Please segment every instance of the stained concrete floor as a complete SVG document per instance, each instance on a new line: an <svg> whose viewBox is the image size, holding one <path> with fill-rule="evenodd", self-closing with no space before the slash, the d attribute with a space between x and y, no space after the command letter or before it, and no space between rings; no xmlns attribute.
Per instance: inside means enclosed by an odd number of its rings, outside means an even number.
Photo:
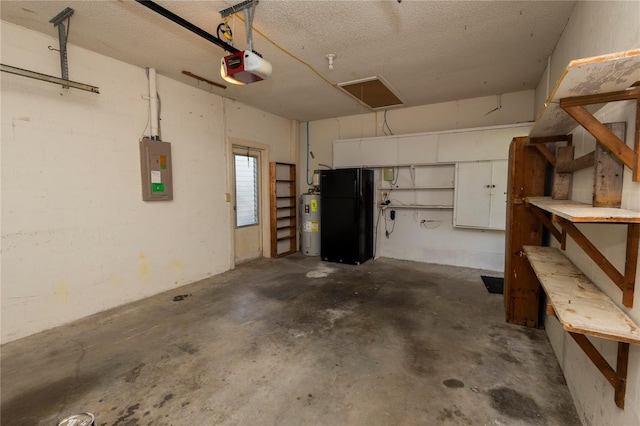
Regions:
<svg viewBox="0 0 640 426"><path fill-rule="evenodd" d="M53 425L67 415L86 411L96 414L96 425L413 425L580 425L561 372L544 331L505 324L502 296L488 293L479 277L484 271L386 259L373 260L359 266L326 263L296 254L278 260L262 259L244 264L233 271L2 346L1 353L1 420L3 425ZM183 301L173 301L174 295L189 294Z"/></svg>

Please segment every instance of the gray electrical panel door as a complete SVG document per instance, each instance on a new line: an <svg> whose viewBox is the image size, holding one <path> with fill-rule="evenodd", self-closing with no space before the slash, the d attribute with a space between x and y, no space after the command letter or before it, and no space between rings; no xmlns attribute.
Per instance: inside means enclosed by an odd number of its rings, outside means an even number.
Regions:
<svg viewBox="0 0 640 426"><path fill-rule="evenodd" d="M146 139L141 139L140 144L141 167L142 187L142 197L143 201L166 201L173 200L172 170L171 147L170 143L156 140Z"/></svg>

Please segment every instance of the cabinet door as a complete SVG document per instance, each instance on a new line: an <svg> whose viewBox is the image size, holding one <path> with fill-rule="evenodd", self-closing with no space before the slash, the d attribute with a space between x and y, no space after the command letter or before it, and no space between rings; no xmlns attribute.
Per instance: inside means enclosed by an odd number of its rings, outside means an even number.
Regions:
<svg viewBox="0 0 640 426"><path fill-rule="evenodd" d="M506 204L507 178L508 161L492 161L492 172L490 197L491 197L490 205L489 228L492 229L505 230L506 224Z"/></svg>
<svg viewBox="0 0 640 426"><path fill-rule="evenodd" d="M492 171L490 162L474 162L472 163L457 163L456 168L455 199L454 208L454 226L465 227L488 228L490 224L490 220L489 216L491 205L490 188Z"/></svg>
<svg viewBox="0 0 640 426"><path fill-rule="evenodd" d="M457 163L456 168L455 199L454 208L454 226L486 229L505 230L507 161L483 161L481 162Z"/></svg>

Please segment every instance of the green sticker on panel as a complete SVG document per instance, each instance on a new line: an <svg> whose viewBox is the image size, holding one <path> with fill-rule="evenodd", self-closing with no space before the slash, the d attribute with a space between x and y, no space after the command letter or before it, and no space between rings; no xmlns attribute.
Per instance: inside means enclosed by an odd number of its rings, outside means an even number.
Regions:
<svg viewBox="0 0 640 426"><path fill-rule="evenodd" d="M164 192L165 190L165 184L163 183L152 183L152 192Z"/></svg>

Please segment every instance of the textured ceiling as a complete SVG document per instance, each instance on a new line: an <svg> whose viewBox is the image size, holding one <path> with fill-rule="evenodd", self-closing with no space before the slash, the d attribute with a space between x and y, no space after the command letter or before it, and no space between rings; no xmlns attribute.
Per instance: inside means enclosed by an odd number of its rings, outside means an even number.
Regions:
<svg viewBox="0 0 640 426"><path fill-rule="evenodd" d="M57 37L57 30L48 21L66 7L75 9L70 26L69 43L142 67L156 68L158 73L287 118L303 121L357 114L367 110L333 84L381 75L410 106L484 96L535 88L576 2L560 1L437 1L385 0L375 1L261 0L256 9L254 21L253 47L273 64L273 75L268 80L240 87L223 82L219 73L220 59L225 54L222 49L135 2L129 1L3 1L0 7L3 20ZM162 6L212 34L222 20L218 12L240 1L161 1ZM246 44L244 23L235 17L230 23L234 31L234 46L242 50ZM216 88L181 74L182 69L227 86L227 90ZM336 54L334 71L329 71L326 54Z"/></svg>

